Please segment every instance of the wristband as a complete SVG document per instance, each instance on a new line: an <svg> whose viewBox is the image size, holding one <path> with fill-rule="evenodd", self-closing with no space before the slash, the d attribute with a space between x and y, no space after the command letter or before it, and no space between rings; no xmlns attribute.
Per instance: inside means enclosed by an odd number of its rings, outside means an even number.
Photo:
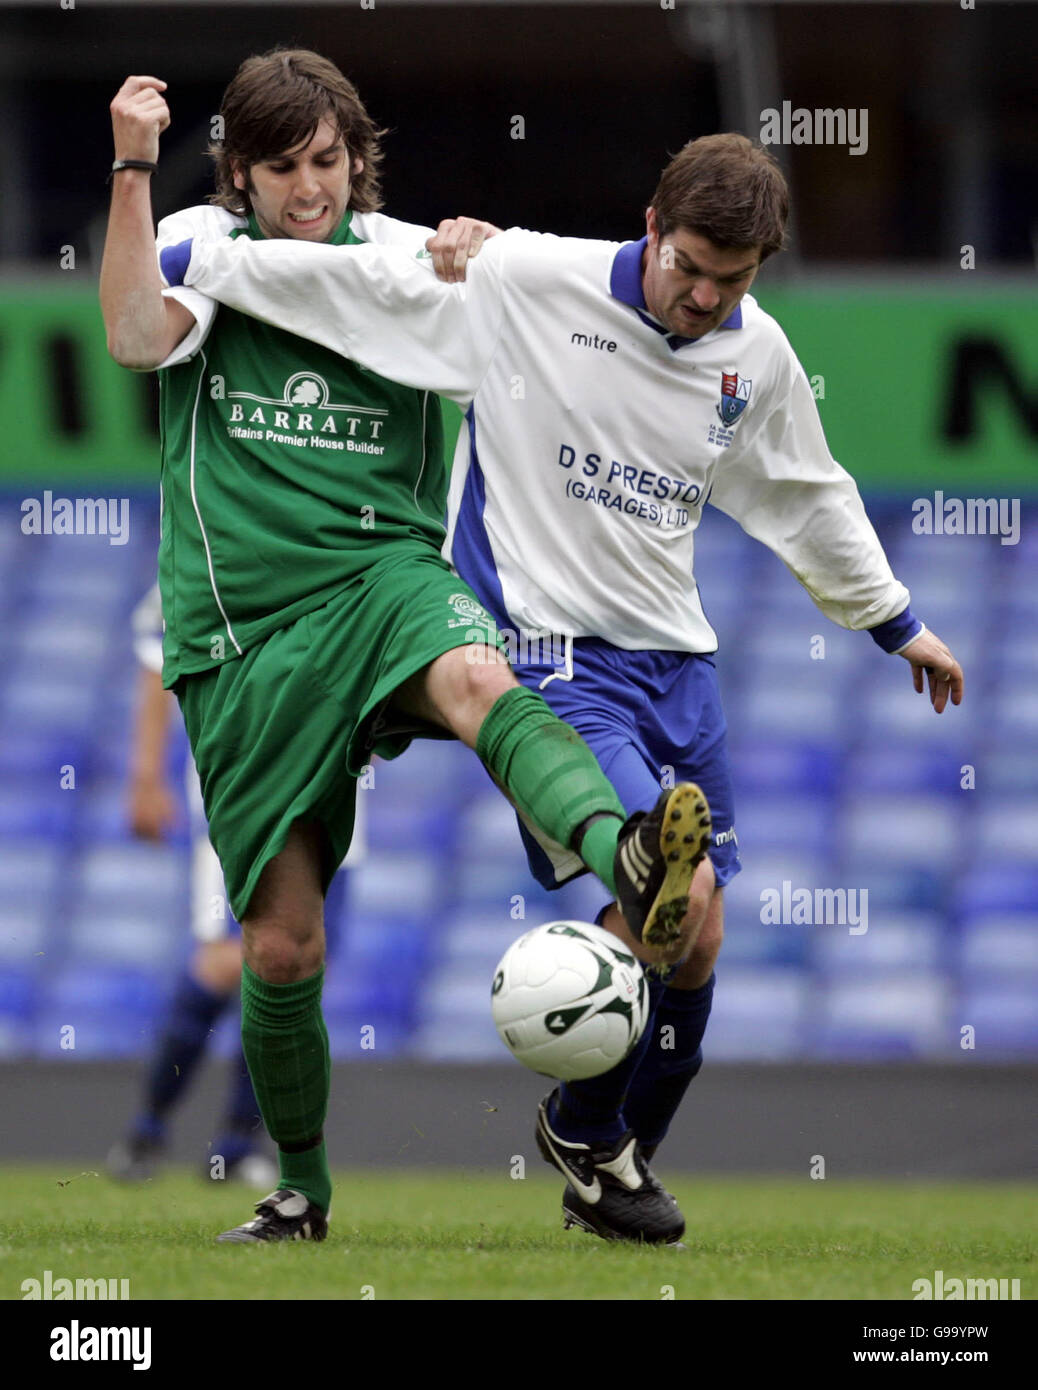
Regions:
<svg viewBox="0 0 1038 1390"><path fill-rule="evenodd" d="M915 618L907 606L899 615L868 630L875 641L889 654L898 654L924 631L924 625Z"/></svg>
<svg viewBox="0 0 1038 1390"><path fill-rule="evenodd" d="M113 162L107 181L110 183L115 173L125 169L145 170L152 174L157 171L157 164L152 162L134 159L121 159Z"/></svg>

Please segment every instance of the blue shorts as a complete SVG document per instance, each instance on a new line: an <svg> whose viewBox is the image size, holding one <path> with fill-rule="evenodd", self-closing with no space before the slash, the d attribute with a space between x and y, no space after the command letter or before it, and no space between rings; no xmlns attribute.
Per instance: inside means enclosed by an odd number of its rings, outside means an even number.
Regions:
<svg viewBox="0 0 1038 1390"><path fill-rule="evenodd" d="M733 797L724 718L713 657L677 652L625 651L597 638L582 638L572 641L572 661L568 664L557 651L546 660L512 665L520 682L540 692L555 714L576 729L587 742L628 813L653 808L662 789L684 781L696 781L708 799L713 822L713 843L709 851L718 886L724 886L741 868L733 817ZM545 843L520 819L520 828L533 874L544 888L556 888L585 871L572 852Z"/></svg>

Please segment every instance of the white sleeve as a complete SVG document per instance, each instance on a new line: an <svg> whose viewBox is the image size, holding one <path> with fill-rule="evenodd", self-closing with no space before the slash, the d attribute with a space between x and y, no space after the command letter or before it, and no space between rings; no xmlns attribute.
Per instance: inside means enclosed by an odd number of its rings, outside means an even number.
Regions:
<svg viewBox="0 0 1038 1390"><path fill-rule="evenodd" d="M210 205L200 205L176 213L162 219L158 226L156 237L156 252L159 258L164 250L186 240L211 240L225 237L233 227L246 225L245 219ZM181 286L167 287L163 291L164 297L176 299L194 316L195 322L187 334L158 367L165 368L190 360L204 343L212 326L218 306L215 301L196 290Z"/></svg>
<svg viewBox="0 0 1038 1390"><path fill-rule="evenodd" d="M339 247L285 239L257 242L245 237L195 244L185 279L188 284L224 304L327 347L377 373L406 386L438 392L463 406L471 400L484 376L500 334L502 315L501 266L507 234L493 238L469 264L465 284L445 284L436 278L430 259L417 259L398 247L369 244Z"/></svg>
<svg viewBox="0 0 1038 1390"><path fill-rule="evenodd" d="M776 553L798 579L823 614L842 627L857 630L875 626L897 615L908 605L909 591L896 580L851 476L830 456L808 379L785 339L782 359L755 430L733 443L717 462L709 501Z"/></svg>
<svg viewBox="0 0 1038 1390"><path fill-rule="evenodd" d="M161 674L163 663L163 633L164 629L159 588L157 582L136 606L131 617L134 652L139 662L146 670Z"/></svg>
<svg viewBox="0 0 1038 1390"><path fill-rule="evenodd" d="M388 246L399 246L413 256L420 256L424 253L426 242L435 235L434 229L421 225L404 222L381 213L354 213L351 220L351 230L362 242Z"/></svg>

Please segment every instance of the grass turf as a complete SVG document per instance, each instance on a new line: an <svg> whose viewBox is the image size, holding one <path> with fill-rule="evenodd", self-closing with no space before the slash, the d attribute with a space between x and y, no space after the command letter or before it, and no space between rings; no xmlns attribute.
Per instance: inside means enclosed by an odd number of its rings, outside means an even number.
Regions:
<svg viewBox="0 0 1038 1390"><path fill-rule="evenodd" d="M1033 1297L1035 1187L1021 1184L909 1184L820 1181L674 1179L669 1184L688 1219L687 1249L623 1247L560 1226L561 1181L537 1174L518 1181L503 1175L450 1172L338 1173L330 1234L324 1245L224 1246L213 1243L216 1233L249 1218L253 1196L245 1190L173 1172L141 1187L126 1187L73 1165L0 1168L0 1299L20 1299L27 1278L129 1278L131 1299L551 1299L911 1299L914 1279L935 1276L1022 1278L1023 1298Z"/></svg>

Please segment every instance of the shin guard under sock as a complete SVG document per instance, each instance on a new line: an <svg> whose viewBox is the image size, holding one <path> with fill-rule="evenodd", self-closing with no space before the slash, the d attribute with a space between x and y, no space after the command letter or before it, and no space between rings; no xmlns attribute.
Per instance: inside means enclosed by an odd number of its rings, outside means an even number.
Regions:
<svg viewBox="0 0 1038 1390"><path fill-rule="evenodd" d="M539 694L519 685L501 694L483 721L477 737L476 752L496 781L505 789L519 810L543 832L565 847L571 847L577 830L594 815L603 816L588 826L579 847L582 859L614 893L613 862L618 834L627 814L587 744L572 727L559 720Z"/></svg>

